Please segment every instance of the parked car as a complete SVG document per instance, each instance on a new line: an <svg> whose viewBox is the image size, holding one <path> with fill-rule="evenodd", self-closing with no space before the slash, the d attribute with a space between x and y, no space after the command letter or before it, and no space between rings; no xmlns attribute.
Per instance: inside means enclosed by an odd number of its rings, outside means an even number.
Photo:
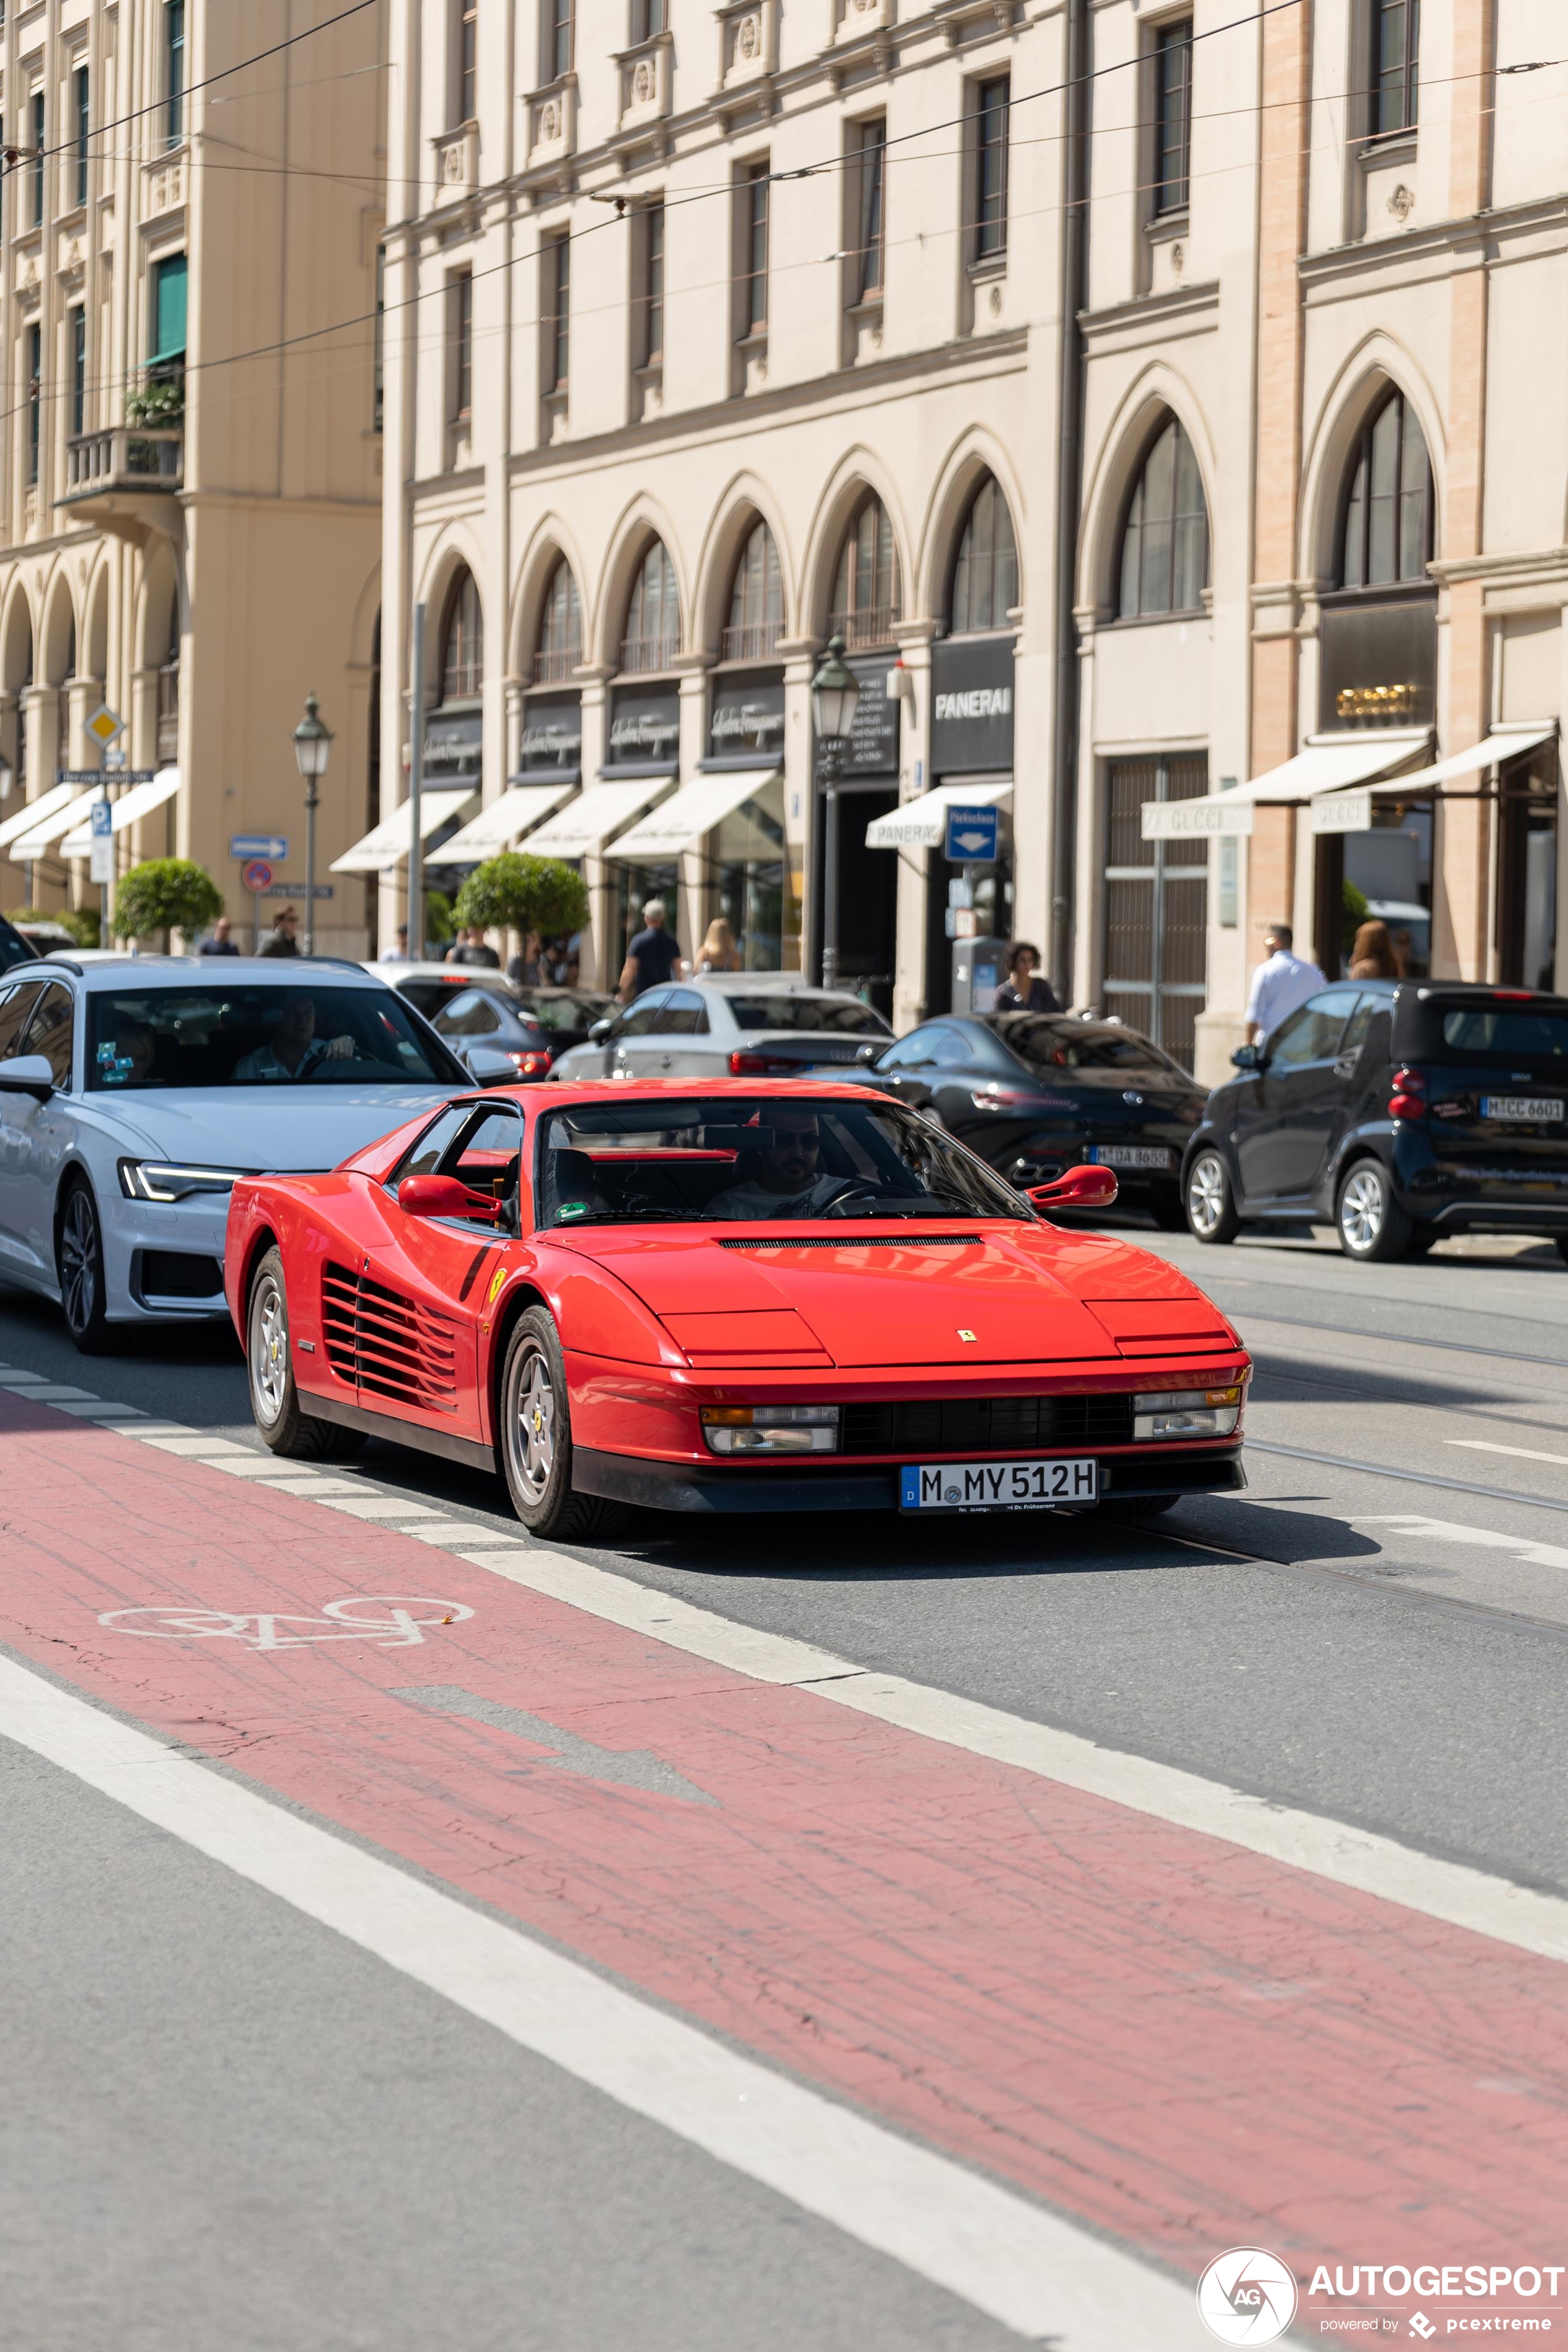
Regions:
<svg viewBox="0 0 1568 2352"><path fill-rule="evenodd" d="M1229 1243L1242 1224L1332 1218L1342 1251L1353 1259L1384 1260L1423 1253L1446 1234L1481 1233L1549 1235L1568 1259L1568 998L1525 990L1436 981L1342 982L1319 992L1280 1024L1261 1046L1243 1046L1231 1058L1241 1075L1215 1090L1184 1159L1184 1187L1188 1223L1201 1243Z"/></svg>
<svg viewBox="0 0 1568 2352"><path fill-rule="evenodd" d="M78 944L71 931L63 925L45 919L28 921L21 927L21 934L35 958L43 959L60 953L70 955L77 951Z"/></svg>
<svg viewBox="0 0 1568 2352"><path fill-rule="evenodd" d="M36 961L36 952L16 929L5 917L0 917L0 975L18 965Z"/></svg>
<svg viewBox="0 0 1568 2352"><path fill-rule="evenodd" d="M558 1059L585 1041L595 1024L616 1014L615 999L594 992L556 987L521 987L509 984L505 987L471 986L449 992L429 1014L434 1027L483 1084L546 1078ZM498 1059L505 1066L494 1076Z"/></svg>
<svg viewBox="0 0 1568 2352"><path fill-rule="evenodd" d="M237 1175L266 1170L327 1170L403 1118L424 1113L472 1083L469 1073L413 1009L356 966L274 960L117 959L79 967L59 959L17 965L0 977L0 1276L60 1302L77 1346L91 1351L110 1344L112 1326L223 1318L222 1249L229 1192Z"/></svg>
<svg viewBox="0 0 1568 2352"><path fill-rule="evenodd" d="M820 990L788 973L736 973L704 977L647 990L629 1006L591 1029L587 1041L556 1062L549 1076L554 1079L679 1076L757 1077L799 1076L815 1069L852 1066L867 1041L889 1041L893 1033L879 1013L849 992Z"/></svg>
<svg viewBox="0 0 1568 2352"><path fill-rule="evenodd" d="M1147 1211L1164 1230L1179 1230L1184 1223L1180 1172L1185 1146L1205 1108L1205 1090L1152 1041L1121 1024L1062 1015L1018 1013L932 1018L863 1063L855 1078L931 1113L1012 1182L1023 1188L1052 1180L1071 1163L1113 1167L1126 1204Z"/></svg>
<svg viewBox="0 0 1568 2352"><path fill-rule="evenodd" d="M354 1451L368 1433L504 1476L523 1527L542 1538L586 1538L616 1504L693 1513L1093 1509L1133 1519L1160 1514L1183 1496L1243 1488L1241 1419L1250 1360L1227 1320L1179 1269L1120 1238L1064 1234L1049 1222L1061 1198L1114 1198L1115 1177L1086 1166L1027 1200L952 1138L897 1103L843 1085L721 1080L514 1087L468 1097L405 1125L331 1173L239 1181L230 1207L225 1280L260 1437L277 1454L320 1459Z"/></svg>
<svg viewBox="0 0 1568 2352"><path fill-rule="evenodd" d="M390 965L368 961L363 967L393 987L426 1018L433 1020L441 1006L458 992L474 986L488 987L506 994L513 988L500 969L429 962Z"/></svg>

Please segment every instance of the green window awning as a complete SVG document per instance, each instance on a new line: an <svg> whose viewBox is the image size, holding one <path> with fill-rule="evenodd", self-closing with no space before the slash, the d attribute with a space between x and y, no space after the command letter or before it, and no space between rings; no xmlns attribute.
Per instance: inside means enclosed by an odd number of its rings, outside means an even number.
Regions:
<svg viewBox="0 0 1568 2352"><path fill-rule="evenodd" d="M184 357L186 349L188 260L184 253L156 262L153 271L153 348L150 359L154 363Z"/></svg>

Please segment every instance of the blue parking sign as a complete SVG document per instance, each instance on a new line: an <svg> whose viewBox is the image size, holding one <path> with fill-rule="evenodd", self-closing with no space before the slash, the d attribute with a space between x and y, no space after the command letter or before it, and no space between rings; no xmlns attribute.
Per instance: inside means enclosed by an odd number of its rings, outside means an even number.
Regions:
<svg viewBox="0 0 1568 2352"><path fill-rule="evenodd" d="M945 854L948 862L957 864L994 863L998 853L998 812L995 804L973 805L951 804L947 812Z"/></svg>

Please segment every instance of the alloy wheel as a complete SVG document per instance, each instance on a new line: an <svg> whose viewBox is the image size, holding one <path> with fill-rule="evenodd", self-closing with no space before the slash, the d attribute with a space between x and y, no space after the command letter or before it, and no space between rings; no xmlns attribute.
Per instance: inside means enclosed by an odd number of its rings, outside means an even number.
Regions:
<svg viewBox="0 0 1568 2352"><path fill-rule="evenodd" d="M1374 1248L1384 1229L1387 1210L1386 1188L1380 1173L1368 1165L1354 1171L1344 1185L1340 1206L1340 1225L1350 1251L1356 1255L1367 1254Z"/></svg>
<svg viewBox="0 0 1568 2352"><path fill-rule="evenodd" d="M262 1274L252 1298L249 1359L253 1389L258 1417L268 1424L275 1423L285 1409L287 1400L289 1349L287 1305L281 1286L269 1269Z"/></svg>
<svg viewBox="0 0 1568 2352"><path fill-rule="evenodd" d="M1215 1154L1205 1153L1194 1164L1188 1179L1187 1198L1189 1221L1195 1234L1201 1239L1206 1239L1217 1230L1224 1218L1227 1203L1227 1182L1223 1166Z"/></svg>
<svg viewBox="0 0 1568 2352"><path fill-rule="evenodd" d="M520 1368L510 1433L514 1466L520 1482L531 1502L542 1501L555 1464L555 1421L556 1401L550 1368L542 1351L535 1349L525 1358Z"/></svg>
<svg viewBox="0 0 1568 2352"><path fill-rule="evenodd" d="M79 1184L71 1192L63 1213L59 1243L59 1271L62 1303L69 1328L76 1336L85 1332L91 1324L98 1301L98 1233L95 1209L87 1190Z"/></svg>

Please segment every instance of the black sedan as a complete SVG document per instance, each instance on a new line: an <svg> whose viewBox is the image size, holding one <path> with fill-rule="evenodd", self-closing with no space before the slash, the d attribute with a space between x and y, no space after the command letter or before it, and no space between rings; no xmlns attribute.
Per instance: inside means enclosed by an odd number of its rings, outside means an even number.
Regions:
<svg viewBox="0 0 1568 2352"><path fill-rule="evenodd" d="M497 985L488 973L484 982L451 991L429 1016L437 1032L470 1067L481 1084L547 1078L555 1060L585 1039L592 1026L616 1010L614 1000L595 992L563 987Z"/></svg>
<svg viewBox="0 0 1568 2352"><path fill-rule="evenodd" d="M1207 1092L1149 1039L1120 1024L1032 1013L934 1018L879 1052L863 1048L859 1068L832 1073L889 1092L935 1117L1018 1187L1048 1181L1068 1166L1084 1162L1113 1168L1126 1205L1147 1211L1163 1230L1180 1230L1186 1224L1179 1179L1184 1150L1203 1114Z"/></svg>

